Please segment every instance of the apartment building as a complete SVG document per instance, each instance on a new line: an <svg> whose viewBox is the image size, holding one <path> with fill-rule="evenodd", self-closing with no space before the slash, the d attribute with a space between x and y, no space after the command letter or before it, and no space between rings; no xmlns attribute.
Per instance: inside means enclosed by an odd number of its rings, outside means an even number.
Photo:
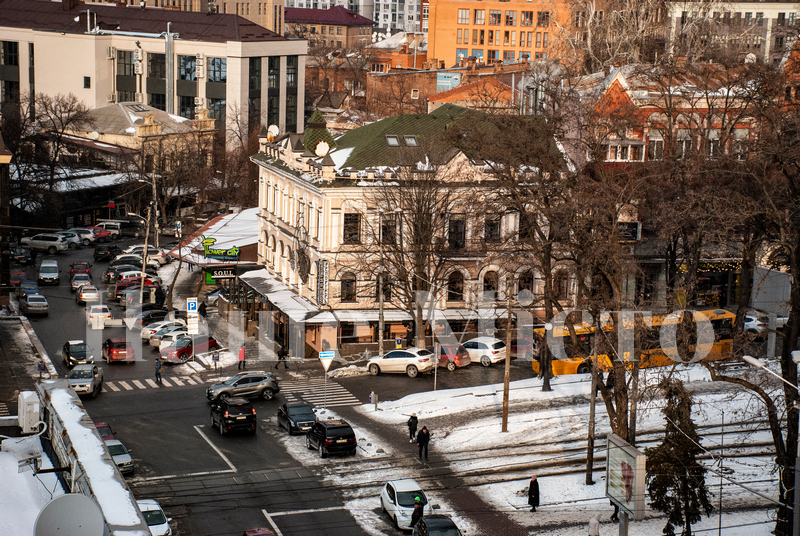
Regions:
<svg viewBox="0 0 800 536"><path fill-rule="evenodd" d="M286 33L288 37L308 39L310 47L320 46L341 49L363 48L371 43L374 24L372 20L339 6L335 6L328 9L285 8Z"/></svg>
<svg viewBox="0 0 800 536"><path fill-rule="evenodd" d="M221 123L232 120L235 113L247 113L247 123L252 126L275 124L283 132L301 132L303 128L303 111L307 41L288 39L237 15L177 11L172 9L129 7L104 4L80 4L76 1L3 0L0 12L0 100L15 100L22 94L34 92L52 95L73 93L90 109L116 102L138 102L192 120L200 110L207 109L210 117Z"/></svg>
<svg viewBox="0 0 800 536"><path fill-rule="evenodd" d="M498 61L513 63L525 59L533 61L551 57L557 50L557 45L562 33L570 21L570 4L563 2L551 2L520 0L476 2L467 0L429 0L428 57L444 61L448 67L463 59L474 56L479 63L492 63Z"/></svg>

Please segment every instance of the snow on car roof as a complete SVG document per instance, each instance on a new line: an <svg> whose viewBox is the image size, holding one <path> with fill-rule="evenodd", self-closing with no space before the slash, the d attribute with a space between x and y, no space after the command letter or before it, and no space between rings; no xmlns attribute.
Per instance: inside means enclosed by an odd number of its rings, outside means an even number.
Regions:
<svg viewBox="0 0 800 536"><path fill-rule="evenodd" d="M68 344L73 345L82 344L85 342L82 340L70 340L69 339Z"/></svg>
<svg viewBox="0 0 800 536"><path fill-rule="evenodd" d="M413 479L402 479L400 480L396 480L390 481L394 487L398 492L413 491L421 490L421 486Z"/></svg>

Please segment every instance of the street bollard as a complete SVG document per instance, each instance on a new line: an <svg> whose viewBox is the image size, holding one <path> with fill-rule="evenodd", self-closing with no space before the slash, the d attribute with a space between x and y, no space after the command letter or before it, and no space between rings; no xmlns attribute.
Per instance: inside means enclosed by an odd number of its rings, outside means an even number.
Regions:
<svg viewBox="0 0 800 536"><path fill-rule="evenodd" d="M373 391L372 391L369 396L369 402L373 404L374 404L374 410L377 411L378 399L378 394Z"/></svg>

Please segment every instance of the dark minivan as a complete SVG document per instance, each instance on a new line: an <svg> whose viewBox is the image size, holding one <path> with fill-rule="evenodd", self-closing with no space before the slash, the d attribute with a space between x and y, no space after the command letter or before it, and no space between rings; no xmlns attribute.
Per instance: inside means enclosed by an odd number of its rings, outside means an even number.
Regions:
<svg viewBox="0 0 800 536"><path fill-rule="evenodd" d="M240 397L233 397L229 398L222 398L211 404L211 427L217 427L221 435L236 430L247 430L254 434L257 432L257 423L256 412L249 401Z"/></svg>
<svg viewBox="0 0 800 536"><path fill-rule="evenodd" d="M110 261L116 256L121 253L121 249L117 245L113 244L97 244L94 249L93 256L95 261Z"/></svg>
<svg viewBox="0 0 800 536"><path fill-rule="evenodd" d="M321 458L325 458L329 454L346 454L352 456L356 455L357 441L353 429L346 421L339 419L334 420L319 421L314 424L308 432L306 439L306 445L309 450L318 449Z"/></svg>

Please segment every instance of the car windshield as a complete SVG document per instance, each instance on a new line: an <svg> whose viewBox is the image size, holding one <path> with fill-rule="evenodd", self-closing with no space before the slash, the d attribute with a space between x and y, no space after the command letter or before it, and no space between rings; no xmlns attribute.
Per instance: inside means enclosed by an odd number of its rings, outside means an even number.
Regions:
<svg viewBox="0 0 800 536"><path fill-rule="evenodd" d="M114 343L112 344L112 348L115 349L123 350L127 349L127 343L123 342L117 342L119 343Z"/></svg>
<svg viewBox="0 0 800 536"><path fill-rule="evenodd" d="M145 518L146 523L148 526L161 525L166 523L167 521L163 511L159 510L147 510L142 512Z"/></svg>
<svg viewBox="0 0 800 536"><path fill-rule="evenodd" d="M82 343L78 344L71 344L69 348L70 352L76 354L89 352L89 346L85 343Z"/></svg>
<svg viewBox="0 0 800 536"><path fill-rule="evenodd" d="M87 370L74 370L69 374L69 379L88 379L92 377L91 371Z"/></svg>
<svg viewBox="0 0 800 536"><path fill-rule="evenodd" d="M423 506L427 504L427 498L422 490L417 490L415 491L402 491L397 493L397 501L400 506L407 507L413 507L415 502L415 498L419 496L420 501Z"/></svg>
<svg viewBox="0 0 800 536"><path fill-rule="evenodd" d="M432 352L429 351L425 349L422 349L417 352L417 355L421 356L432 355Z"/></svg>
<svg viewBox="0 0 800 536"><path fill-rule="evenodd" d="M114 456L129 454L127 450L123 445L119 444L107 444L108 449L111 455Z"/></svg>
<svg viewBox="0 0 800 536"><path fill-rule="evenodd" d="M113 433L110 427L106 425L107 426L101 426L97 427L98 432L101 437L113 436Z"/></svg>
<svg viewBox="0 0 800 536"><path fill-rule="evenodd" d="M428 530L428 536L462 536L459 530L455 527L443 527L439 528L429 527Z"/></svg>
<svg viewBox="0 0 800 536"><path fill-rule="evenodd" d="M42 296L36 295L32 295L28 297L28 302L31 303L45 304L47 303L46 299Z"/></svg>
<svg viewBox="0 0 800 536"><path fill-rule="evenodd" d="M56 273L58 272L58 268L54 266L43 266L45 267L40 267L40 272L46 274Z"/></svg>
<svg viewBox="0 0 800 536"><path fill-rule="evenodd" d="M327 437L348 437L353 436L353 432L351 428L347 427L340 426L338 427L331 427L327 429Z"/></svg>
<svg viewBox="0 0 800 536"><path fill-rule="evenodd" d="M90 279L88 275L84 274L76 274L73 278L74 283L75 282L86 282L90 281Z"/></svg>
<svg viewBox="0 0 800 536"><path fill-rule="evenodd" d="M31 282L24 282L20 285L22 289L37 289L38 287L37 283Z"/></svg>
<svg viewBox="0 0 800 536"><path fill-rule="evenodd" d="M314 415L313 410L308 406L301 406L297 407L288 407L288 412L287 410L288 415L294 416L305 415Z"/></svg>
<svg viewBox="0 0 800 536"><path fill-rule="evenodd" d="M493 349L500 349L505 347L505 343L498 341L499 342L495 342L492 346Z"/></svg>
<svg viewBox="0 0 800 536"><path fill-rule="evenodd" d="M176 341L175 346L180 347L188 347L192 345L192 341L190 338L186 337L187 338L182 338Z"/></svg>

